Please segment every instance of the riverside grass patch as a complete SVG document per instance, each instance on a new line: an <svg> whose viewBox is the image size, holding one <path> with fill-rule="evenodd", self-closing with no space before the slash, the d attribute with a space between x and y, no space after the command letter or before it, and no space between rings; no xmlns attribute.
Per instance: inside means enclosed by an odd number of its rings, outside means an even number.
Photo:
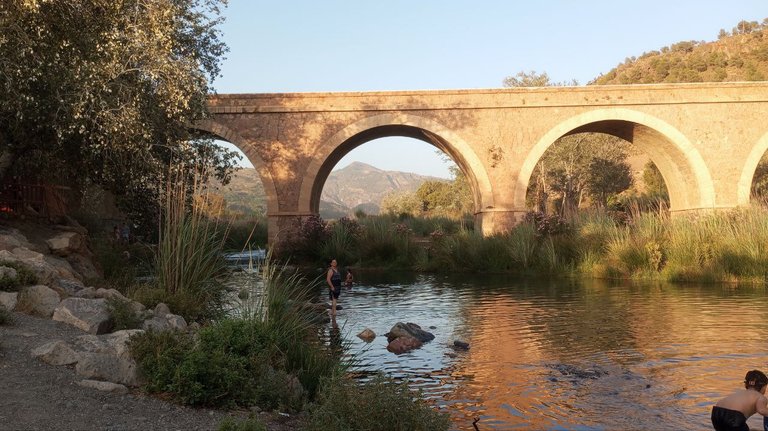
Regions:
<svg viewBox="0 0 768 431"><path fill-rule="evenodd" d="M321 390L318 402L310 407L310 415L307 426L303 429L308 431L349 430L387 431L392 430L427 431L440 431L450 429L450 420L447 414L439 411L426 403L419 392L411 392L407 382L398 382L390 378L379 375L366 382L360 383L350 378L340 377L326 381Z"/></svg>

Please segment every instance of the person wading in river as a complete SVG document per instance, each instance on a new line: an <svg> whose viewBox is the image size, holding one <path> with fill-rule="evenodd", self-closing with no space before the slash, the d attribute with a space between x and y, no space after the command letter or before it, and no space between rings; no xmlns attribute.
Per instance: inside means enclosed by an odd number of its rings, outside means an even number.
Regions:
<svg viewBox="0 0 768 431"><path fill-rule="evenodd" d="M735 392L722 399L712 408L711 419L714 429L718 431L749 431L749 427L746 423L747 419L755 413L759 413L764 416L768 416L768 399L765 395L766 387L768 384L768 377L760 371L756 370L752 370L746 374L744 383L746 390Z"/></svg>
<svg viewBox="0 0 768 431"><path fill-rule="evenodd" d="M326 280L328 284L329 288L329 298L332 302L331 311L331 315L334 316L336 315L337 300L339 297L341 290L342 278L340 273L337 267L337 263L336 259L331 259L330 266L327 272Z"/></svg>

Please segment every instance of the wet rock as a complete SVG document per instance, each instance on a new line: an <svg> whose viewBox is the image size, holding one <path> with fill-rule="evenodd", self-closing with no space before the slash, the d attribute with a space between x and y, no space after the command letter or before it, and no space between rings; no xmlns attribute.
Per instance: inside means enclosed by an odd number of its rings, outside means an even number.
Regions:
<svg viewBox="0 0 768 431"><path fill-rule="evenodd" d="M435 337L432 333L425 331L418 325L414 323L407 323L397 322L386 335L389 342L390 341L402 337L412 337L423 343L433 340Z"/></svg>
<svg viewBox="0 0 768 431"><path fill-rule="evenodd" d="M407 335L395 338L388 343L387 350L391 352L399 355L405 353L414 349L420 348L423 344L420 340L414 337Z"/></svg>
<svg viewBox="0 0 768 431"><path fill-rule="evenodd" d="M374 331L369 328L366 328L356 336L358 337L364 341L369 343L373 340L375 339L376 335Z"/></svg>
<svg viewBox="0 0 768 431"><path fill-rule="evenodd" d="M461 350L469 350L470 346L469 343L459 340L455 340L453 343L453 347L456 349Z"/></svg>

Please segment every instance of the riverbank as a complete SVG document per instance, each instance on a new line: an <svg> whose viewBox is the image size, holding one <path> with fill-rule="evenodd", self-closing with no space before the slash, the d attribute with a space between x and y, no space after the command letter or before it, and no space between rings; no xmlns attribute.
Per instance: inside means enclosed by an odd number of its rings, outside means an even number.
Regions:
<svg viewBox="0 0 768 431"><path fill-rule="evenodd" d="M79 385L83 378L77 375L72 367L50 365L32 356L31 350L52 341L63 340L69 344L84 333L75 327L52 320L30 316L20 313L13 313L14 323L0 327L0 392L0 429L15 430L51 430L55 429L108 430L146 429L159 430L216 430L227 416L239 420L249 417L249 411L230 411L186 407L155 397L145 395L138 389L125 394L105 392ZM259 420L265 423L268 430L285 431L299 429L300 417L284 416L277 412L271 413L261 412L256 414Z"/></svg>

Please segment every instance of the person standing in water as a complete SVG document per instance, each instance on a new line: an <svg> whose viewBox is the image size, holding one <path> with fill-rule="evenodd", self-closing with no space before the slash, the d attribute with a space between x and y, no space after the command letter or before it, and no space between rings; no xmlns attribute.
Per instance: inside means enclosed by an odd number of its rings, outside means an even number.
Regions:
<svg viewBox="0 0 768 431"><path fill-rule="evenodd" d="M337 263L336 259L331 259L330 266L327 272L326 280L329 287L329 298L332 302L331 311L331 315L334 316L336 315L337 300L338 300L341 290L342 278L340 273L337 267Z"/></svg>
<svg viewBox="0 0 768 431"><path fill-rule="evenodd" d="M714 429L718 431L750 431L746 420L755 413L759 413L764 416L768 416L768 399L765 395L766 387L768 384L768 377L760 371L756 370L752 370L746 374L744 384L746 390L741 390L733 393L722 399L712 408L711 419Z"/></svg>

